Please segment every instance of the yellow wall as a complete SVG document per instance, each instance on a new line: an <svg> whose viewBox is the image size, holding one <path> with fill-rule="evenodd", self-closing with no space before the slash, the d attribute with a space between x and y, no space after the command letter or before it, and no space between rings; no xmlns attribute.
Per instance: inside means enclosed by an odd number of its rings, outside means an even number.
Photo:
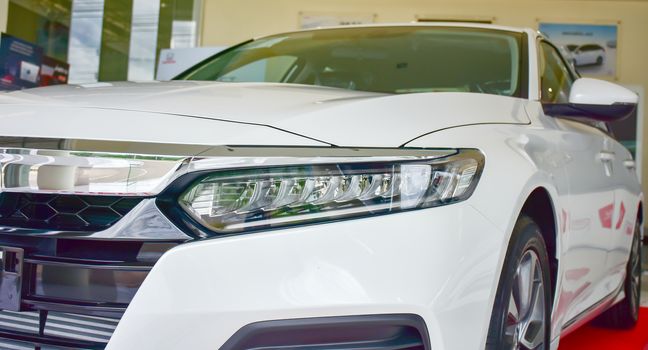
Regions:
<svg viewBox="0 0 648 350"><path fill-rule="evenodd" d="M419 0L205 0L201 39L203 45L219 45L236 43L256 36L297 29L299 25L299 12L375 13L377 22L411 22L417 17L455 19L464 17L473 19L494 18L496 24L537 28L538 21L597 23L620 23L617 76L620 83L638 85L648 88L648 1L596 0L592 1L574 0ZM648 142L644 142L643 159L643 183L648 185ZM648 141L648 123L644 123L644 134Z"/></svg>
<svg viewBox="0 0 648 350"><path fill-rule="evenodd" d="M9 0L0 0L0 32L5 32L6 30L7 22L8 8Z"/></svg>

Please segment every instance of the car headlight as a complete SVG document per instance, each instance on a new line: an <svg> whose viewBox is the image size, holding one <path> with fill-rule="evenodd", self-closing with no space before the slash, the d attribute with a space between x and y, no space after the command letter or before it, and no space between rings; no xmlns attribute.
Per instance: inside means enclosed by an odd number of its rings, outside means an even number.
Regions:
<svg viewBox="0 0 648 350"><path fill-rule="evenodd" d="M481 152L474 150L460 150L451 156L433 159L407 157L388 161L372 161L282 166L214 171L199 177L178 198L179 205L198 223L216 234L225 234L257 229L342 219L426 208L449 204L467 199L473 193L483 167L484 158Z"/></svg>

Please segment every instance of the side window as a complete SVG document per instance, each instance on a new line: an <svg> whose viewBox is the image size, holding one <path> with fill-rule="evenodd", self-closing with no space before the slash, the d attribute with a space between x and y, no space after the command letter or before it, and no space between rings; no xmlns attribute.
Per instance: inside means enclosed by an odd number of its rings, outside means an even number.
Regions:
<svg viewBox="0 0 648 350"><path fill-rule="evenodd" d="M557 50L552 46L545 42L541 42L540 45L541 52L540 56L541 92L541 101L548 103L567 103L569 99L569 94L573 83L573 79L568 68L565 64Z"/></svg>
<svg viewBox="0 0 648 350"><path fill-rule="evenodd" d="M229 82L281 82L284 77L296 67L297 58L292 56L274 56L272 57L260 59L247 64L230 71L219 78L218 81Z"/></svg>

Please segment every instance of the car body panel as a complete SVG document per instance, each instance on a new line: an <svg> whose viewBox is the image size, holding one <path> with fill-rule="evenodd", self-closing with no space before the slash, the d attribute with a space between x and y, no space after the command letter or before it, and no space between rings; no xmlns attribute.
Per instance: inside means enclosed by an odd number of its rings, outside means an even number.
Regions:
<svg viewBox="0 0 648 350"><path fill-rule="evenodd" d="M14 104L1 106L0 122L3 126L2 137L22 137L112 141L191 145L203 145L205 150L211 146L234 144L254 145L254 144L294 146L327 146L329 144L262 125L254 125L166 114L131 111L117 111L109 109L68 107L45 105L33 105Z"/></svg>
<svg viewBox="0 0 648 350"><path fill-rule="evenodd" d="M563 327L594 305L607 298L617 290L625 274L624 268L628 258L629 237L603 226L600 210L604 209L616 226L621 208L614 201L616 191L610 177L606 176L603 163L596 160L606 141L610 148L622 146L594 127L571 121L545 116L537 102L530 102L526 107L532 122L530 126L496 125L473 126L429 134L406 145L412 147L434 147L451 142L459 147L474 147L477 142L486 156L487 164L483 177L492 180L491 185L478 188L469 202L504 232L511 232L523 203L519 203L520 198L526 198L534 188L542 187L551 195L556 221L557 257L559 266L552 322L552 337L558 338ZM616 165L615 169L623 179L625 194L626 215L629 220L623 227L636 222L641 191L636 180L631 180L633 173ZM617 254L613 269L607 265L610 254ZM509 237L504 237L501 249L505 252ZM491 198L498 198L498 206L491 205ZM498 175L487 173L490 165ZM479 196L481 191L489 191L489 195ZM481 135L478 140L473 139L475 134ZM607 192L601 192L600 188L607 188ZM493 299L496 283L493 287Z"/></svg>
<svg viewBox="0 0 648 350"><path fill-rule="evenodd" d="M242 129L241 125L231 125L224 122L251 124L266 134L277 133L258 126L268 126L340 146L371 147L397 147L425 133L449 127L479 123L501 123L524 124L529 122L522 110L523 99L462 93L431 93L390 95L352 91L332 88L282 84L240 83L171 82L167 83L114 83L88 87L79 86L55 87L8 94L4 101L9 114L3 117L8 129L4 134L11 135L35 136L39 129L39 123L17 123L10 119L12 105L15 111L24 111L24 103L34 103L34 108L43 107L63 131L55 130L56 125L45 125L38 136L62 137L62 133L70 134L78 124L76 138L111 138L123 140L125 136L104 134L111 128L96 128L97 136L90 131L86 133L85 118L94 118L92 125L115 122L105 115L122 115L111 110L126 110L131 116L127 118L131 123L144 122L118 131L124 133L146 129L146 117L159 119L160 128L151 130L152 134L170 134L163 142L218 144L275 145L268 137L252 133L249 138L236 139L234 128ZM185 122L195 124L190 130L196 130L195 138L177 132ZM218 137L229 136L235 139L229 141L210 140L209 136L214 134L213 130L218 130ZM358 138L358 132L364 130L372 137ZM176 126L165 120L178 121ZM211 127L208 120L216 121ZM310 146L317 142L304 142ZM13 127L25 129L13 131ZM18 118L29 118L21 114Z"/></svg>
<svg viewBox="0 0 648 350"><path fill-rule="evenodd" d="M216 349L241 327L256 321L341 315L383 314L401 312L422 315L429 329L433 349L479 348L484 340L481 336L465 337L466 332L480 335L490 313L489 300L499 254L498 237L505 235L468 204L464 203L453 206L319 225L191 243L170 251L157 263L124 316L108 346L108 350L129 348L146 349ZM409 223L406 230L402 225L403 219Z"/></svg>

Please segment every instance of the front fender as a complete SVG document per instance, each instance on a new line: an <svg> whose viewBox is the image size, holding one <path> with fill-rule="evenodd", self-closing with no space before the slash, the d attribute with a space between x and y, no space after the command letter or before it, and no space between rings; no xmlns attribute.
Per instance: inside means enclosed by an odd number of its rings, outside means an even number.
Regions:
<svg viewBox="0 0 648 350"><path fill-rule="evenodd" d="M561 241L562 223L564 219L563 211L566 207L568 198L568 189L567 174L562 166L567 158L559 148L559 135L550 130L523 125L474 125L465 127L450 129L424 136L407 145L409 147L433 148L438 147L473 148L481 150L485 156L485 167L479 183L468 203L496 226L502 234L492 238L500 248L500 254L496 268L497 276L501 274L509 242L516 222L527 200L533 191L539 188L546 190L552 202L556 236L556 249L555 258L560 259L563 246ZM497 277L493 282L489 304L492 309L499 280ZM486 330L489 325L490 318L483 321Z"/></svg>

